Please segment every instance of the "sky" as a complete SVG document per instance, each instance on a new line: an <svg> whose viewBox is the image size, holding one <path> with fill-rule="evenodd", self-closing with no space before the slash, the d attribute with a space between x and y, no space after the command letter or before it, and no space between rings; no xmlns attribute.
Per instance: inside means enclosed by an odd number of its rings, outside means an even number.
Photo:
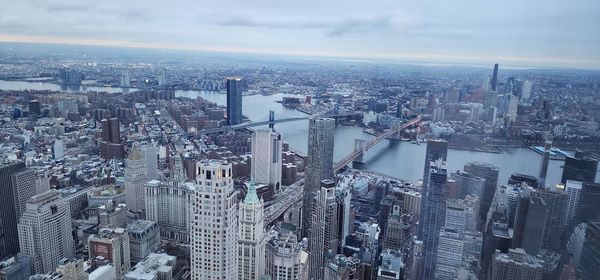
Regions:
<svg viewBox="0 0 600 280"><path fill-rule="evenodd" d="M499 63L516 65L600 68L600 0L512 0L496 1L474 0L261 0L232 1L176 0L165 1L115 0L91 1L87 0L0 0L0 42L29 42L195 50L294 55L380 59L385 60L472 63Z"/></svg>

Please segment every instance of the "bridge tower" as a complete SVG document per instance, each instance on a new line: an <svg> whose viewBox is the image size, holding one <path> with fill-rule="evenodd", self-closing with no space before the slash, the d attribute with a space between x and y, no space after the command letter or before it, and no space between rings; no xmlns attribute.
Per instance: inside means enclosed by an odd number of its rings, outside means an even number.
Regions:
<svg viewBox="0 0 600 280"><path fill-rule="evenodd" d="M270 110L269 113L269 127L272 131L274 130L275 118L275 114L273 110Z"/></svg>
<svg viewBox="0 0 600 280"><path fill-rule="evenodd" d="M396 130L397 132L391 135L388 139L393 140L399 140L401 139L401 135L400 128L402 125L402 121L398 119L399 120L395 120L391 125L391 128Z"/></svg>
<svg viewBox="0 0 600 280"><path fill-rule="evenodd" d="M362 164L364 163L364 159L363 158L366 151L365 143L366 141L362 139L355 139L355 144L354 151L358 151L359 153L359 155L353 160L353 164Z"/></svg>

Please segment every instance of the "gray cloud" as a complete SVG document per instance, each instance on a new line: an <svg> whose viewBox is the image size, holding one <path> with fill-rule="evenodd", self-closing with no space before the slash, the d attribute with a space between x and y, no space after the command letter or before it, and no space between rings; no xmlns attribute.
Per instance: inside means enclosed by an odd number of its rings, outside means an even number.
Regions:
<svg viewBox="0 0 600 280"><path fill-rule="evenodd" d="M266 20L247 17L235 17L216 22L218 25L234 27L259 28L286 29L304 29L321 30L327 37L335 37L350 33L360 33L372 31L381 31L390 28L392 23L392 16L378 16L369 18L352 18L348 17L344 18L324 20L304 18L298 19L272 19Z"/></svg>
<svg viewBox="0 0 600 280"><path fill-rule="evenodd" d="M89 4L85 5L86 4L70 3L59 3L53 4L51 3L46 5L44 9L48 12L52 13L59 12L81 12L88 11L91 7Z"/></svg>
<svg viewBox="0 0 600 280"><path fill-rule="evenodd" d="M1 0L2 12L0 19L0 41L3 35L23 35L56 38L85 39L103 41L140 42L176 48L220 49L248 52L264 52L367 57L395 57L406 56L425 57L438 55L452 57L498 57L529 58L533 57L600 61L600 34L597 28L600 24L600 0L578 0L576 5L564 0L505 0L501 3L489 3L485 1L461 0L450 1L444 0L378 0L376 4L362 0L251 0L212 1L208 0L173 0L167 1L125 0L84 1L80 0Z"/></svg>

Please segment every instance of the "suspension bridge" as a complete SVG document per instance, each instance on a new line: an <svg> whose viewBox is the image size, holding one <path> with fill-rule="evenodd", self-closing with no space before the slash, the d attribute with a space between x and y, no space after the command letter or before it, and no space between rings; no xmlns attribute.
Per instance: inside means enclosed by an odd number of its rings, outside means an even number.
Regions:
<svg viewBox="0 0 600 280"><path fill-rule="evenodd" d="M416 126L420 123L422 119L420 115L413 119L393 127L387 131L371 139L367 143L363 140L358 140L354 143L361 143L355 145L355 149L349 154L341 160L333 165L333 169L336 174L338 172L343 168L350 163L357 160L362 161L364 153L385 139L392 137L392 136L401 132L406 129ZM303 196L304 179L303 178L292 185L287 187L283 192L275 196L272 204L264 210L265 224L271 224L275 221L297 202L301 200Z"/></svg>

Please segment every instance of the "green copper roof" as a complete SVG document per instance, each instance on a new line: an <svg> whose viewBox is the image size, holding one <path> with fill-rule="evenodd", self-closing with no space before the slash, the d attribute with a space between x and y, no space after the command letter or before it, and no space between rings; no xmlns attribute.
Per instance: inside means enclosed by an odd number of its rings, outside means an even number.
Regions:
<svg viewBox="0 0 600 280"><path fill-rule="evenodd" d="M246 204L255 204L260 202L258 196L257 197L256 187L254 181L255 180L251 180L248 187L248 191L245 197L244 202Z"/></svg>

